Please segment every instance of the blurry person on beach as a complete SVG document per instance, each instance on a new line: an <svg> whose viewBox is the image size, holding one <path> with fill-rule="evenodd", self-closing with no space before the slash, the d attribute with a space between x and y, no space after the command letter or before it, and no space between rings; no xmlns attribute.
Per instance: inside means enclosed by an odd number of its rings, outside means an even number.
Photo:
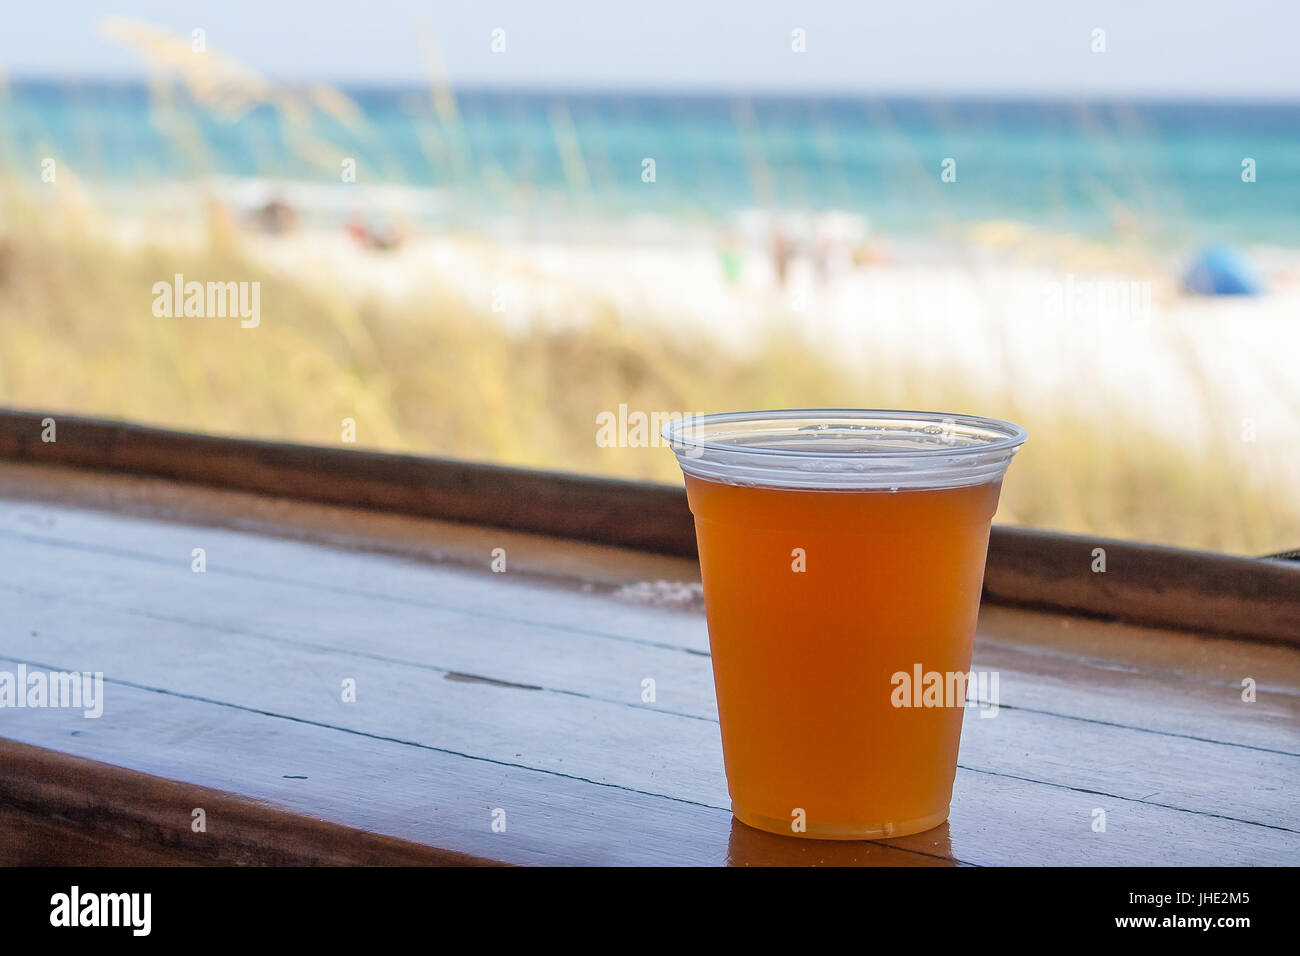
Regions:
<svg viewBox="0 0 1300 956"><path fill-rule="evenodd" d="M277 198L273 198L255 211L253 215L253 223L262 232L271 235L282 235L295 231L298 225L298 215L295 209L286 202Z"/></svg>
<svg viewBox="0 0 1300 956"><path fill-rule="evenodd" d="M777 226L773 231L771 243L771 252L773 263L773 274L778 285L782 287L786 285L790 262L793 256L793 247L789 238L781 227Z"/></svg>

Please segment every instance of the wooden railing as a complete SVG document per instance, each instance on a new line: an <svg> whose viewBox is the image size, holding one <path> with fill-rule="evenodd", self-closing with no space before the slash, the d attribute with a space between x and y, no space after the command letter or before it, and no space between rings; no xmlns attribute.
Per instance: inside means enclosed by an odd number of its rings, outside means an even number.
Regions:
<svg viewBox="0 0 1300 956"><path fill-rule="evenodd" d="M695 556L694 528L683 489L675 486L506 467L439 458L184 433L126 423L31 411L0 410L0 458L160 477L220 488L531 532L678 556ZM992 530L984 585L986 601L1300 646L1300 564L997 525ZM45 418L55 419L57 441L42 440ZM1097 548L1105 549L1105 572L1093 571Z"/></svg>

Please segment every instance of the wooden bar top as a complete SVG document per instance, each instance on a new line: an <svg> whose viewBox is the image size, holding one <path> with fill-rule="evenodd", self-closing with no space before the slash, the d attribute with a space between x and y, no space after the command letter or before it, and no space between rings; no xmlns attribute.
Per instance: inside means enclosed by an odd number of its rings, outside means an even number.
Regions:
<svg viewBox="0 0 1300 956"><path fill-rule="evenodd" d="M1295 864L1300 861L1300 654L1292 647L985 604L980 620L974 666L1000 673L1001 707L995 720L966 715L950 822L930 832L877 842L831 843L765 835L730 816L695 561L535 535L40 464L0 462L0 670L103 671L103 716L94 719L68 708L0 708L0 862L32 862L994 865L998 864ZM642 701L643 679L655 680L655 701ZM1253 704L1241 699L1247 677L1257 686ZM499 547L507 570L491 570Z"/></svg>

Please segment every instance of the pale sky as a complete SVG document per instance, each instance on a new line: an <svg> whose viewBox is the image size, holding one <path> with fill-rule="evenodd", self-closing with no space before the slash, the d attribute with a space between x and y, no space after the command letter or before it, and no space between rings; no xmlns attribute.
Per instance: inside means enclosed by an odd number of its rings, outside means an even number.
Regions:
<svg viewBox="0 0 1300 956"><path fill-rule="evenodd" d="M142 74L137 56L100 35L99 24L106 14L138 19L185 35L202 27L210 49L227 53L273 79L365 84L420 83L428 76L420 56L419 36L435 38L451 82L465 86L666 89L791 93L857 92L1082 97L1300 99L1300 0L996 0L916 0L811 0L493 0L429 3L410 0L199 0L59 0L6 4L0 35L0 76L128 79ZM1106 53L1090 52L1094 28L1105 29ZM791 52L791 31L806 31L806 53ZM492 30L505 30L505 52L492 53Z"/></svg>

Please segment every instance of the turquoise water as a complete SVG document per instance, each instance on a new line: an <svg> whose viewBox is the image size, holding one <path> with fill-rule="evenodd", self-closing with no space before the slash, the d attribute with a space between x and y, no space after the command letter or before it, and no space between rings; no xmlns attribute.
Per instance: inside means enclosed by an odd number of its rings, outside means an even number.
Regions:
<svg viewBox="0 0 1300 956"><path fill-rule="evenodd" d="M1172 248L1218 242L1300 246L1300 105L932 101L885 99L748 99L732 96L456 91L454 113L438 113L427 90L343 90L359 110L354 123L308 108L298 121L265 104L227 117L179 96L168 106L157 104L143 86L19 82L0 101L0 166L38 183L41 158L50 156L91 182L139 186L213 175L339 184L342 156L357 160L357 181L432 188L444 199L437 217L464 224L487 217L532 217L657 215L722 224L740 210L842 210L864 215L877 230L893 235L927 235L964 223L1006 218L1102 238L1113 235L1118 212L1144 240ZM944 158L956 159L956 183L939 181ZM1256 160L1257 182L1242 183L1244 157ZM655 182L643 182L644 159L655 162Z"/></svg>

